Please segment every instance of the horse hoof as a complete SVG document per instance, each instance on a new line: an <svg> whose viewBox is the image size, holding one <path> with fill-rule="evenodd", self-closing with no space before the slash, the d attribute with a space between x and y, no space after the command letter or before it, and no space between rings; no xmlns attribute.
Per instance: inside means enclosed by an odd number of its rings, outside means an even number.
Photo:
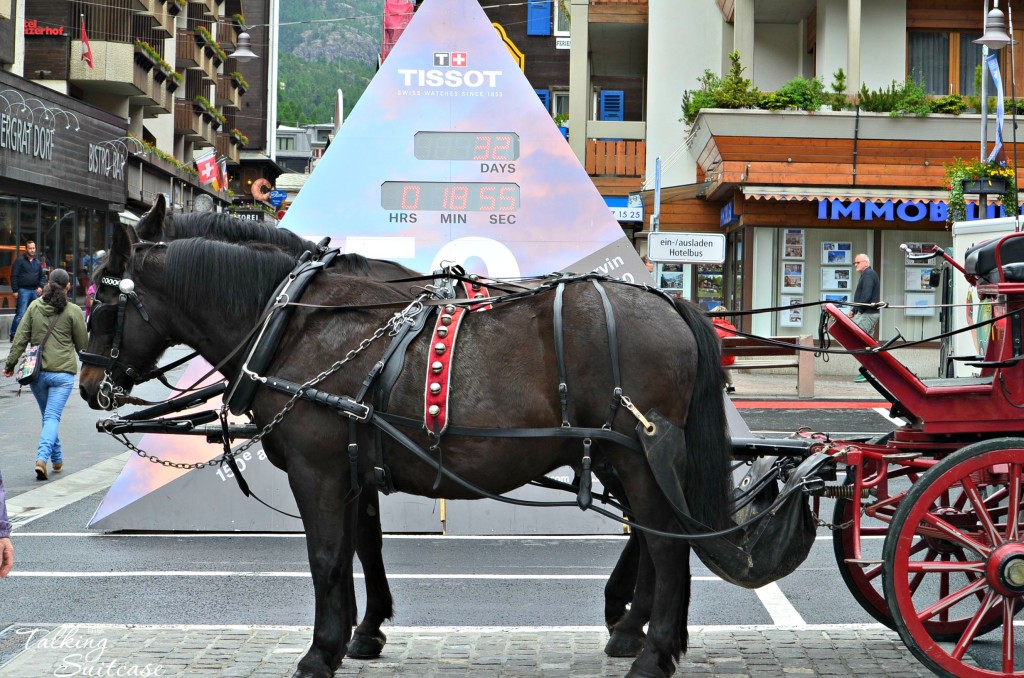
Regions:
<svg viewBox="0 0 1024 678"><path fill-rule="evenodd" d="M636 657L640 655L644 648L645 644L645 636L642 635L638 636L630 635L617 631L613 630L611 636L604 649L605 654L612 657ZM643 674L636 674L638 678Z"/></svg>
<svg viewBox="0 0 1024 678"><path fill-rule="evenodd" d="M374 635L359 633L354 633L348 647L347 656L354 659L374 659L380 656L387 640L386 635L381 632Z"/></svg>
<svg viewBox="0 0 1024 678"><path fill-rule="evenodd" d="M625 678L667 678L667 676L664 672L660 671L653 673L635 667L631 667Z"/></svg>

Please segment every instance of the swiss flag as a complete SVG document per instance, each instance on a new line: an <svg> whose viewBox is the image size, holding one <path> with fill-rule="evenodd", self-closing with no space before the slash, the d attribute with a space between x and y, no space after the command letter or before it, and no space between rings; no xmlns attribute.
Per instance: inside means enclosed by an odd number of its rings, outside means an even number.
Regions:
<svg viewBox="0 0 1024 678"><path fill-rule="evenodd" d="M210 151L200 158L195 159L201 185L204 185L212 182L216 179L219 172L219 168L216 159L216 155L214 151Z"/></svg>
<svg viewBox="0 0 1024 678"><path fill-rule="evenodd" d="M85 60L90 69L94 68L93 54L91 48L86 30L84 15L81 15L81 29L82 51L81 60Z"/></svg>

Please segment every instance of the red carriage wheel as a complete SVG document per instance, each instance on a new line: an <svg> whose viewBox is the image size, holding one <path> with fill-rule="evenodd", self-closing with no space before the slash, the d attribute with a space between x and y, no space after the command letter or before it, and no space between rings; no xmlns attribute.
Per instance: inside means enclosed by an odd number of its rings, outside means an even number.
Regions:
<svg viewBox="0 0 1024 678"><path fill-rule="evenodd" d="M855 556L853 530L848 527L841 529L834 529L832 533L834 554L841 575L851 593L864 610L879 622L894 630L895 626L891 620L885 600L882 594L881 564L864 566L845 562ZM860 502L844 499L837 499L834 506L832 523L836 526L845 526L853 520L856 510L860 510ZM861 536L885 536L888 526L862 526ZM870 440L868 444L879 445L887 443L892 437L892 432ZM854 476L852 468L846 477L846 485L852 484Z"/></svg>
<svg viewBox="0 0 1024 678"><path fill-rule="evenodd" d="M937 674L953 676L985 676L1024 675L1024 656L1015 662L1014 649L1015 631L1012 621L1024 597L1024 543L1021 504L1024 469L1024 438L1003 438L972 444L946 457L927 472L911 487L895 514L884 547L883 583L890 614L904 643L920 661ZM999 628L999 635L984 642L1001 644L1001 666L988 668L976 666L966 654L976 640L993 628ZM957 624L959 632L944 645L928 629L931 623Z"/></svg>

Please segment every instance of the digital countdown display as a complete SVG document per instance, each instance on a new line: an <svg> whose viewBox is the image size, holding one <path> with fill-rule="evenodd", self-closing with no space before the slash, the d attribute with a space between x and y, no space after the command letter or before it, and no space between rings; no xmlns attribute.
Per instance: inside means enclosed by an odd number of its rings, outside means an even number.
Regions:
<svg viewBox="0 0 1024 678"><path fill-rule="evenodd" d="M460 132L422 131L416 133L414 139L414 158L421 160L477 161L489 162L502 161L514 161L519 159L520 141L518 134L510 132Z"/></svg>
<svg viewBox="0 0 1024 678"><path fill-rule="evenodd" d="M444 182L384 182L381 189L381 206L387 210L417 211L490 212L508 213L518 210L520 206L520 187L512 183Z"/></svg>

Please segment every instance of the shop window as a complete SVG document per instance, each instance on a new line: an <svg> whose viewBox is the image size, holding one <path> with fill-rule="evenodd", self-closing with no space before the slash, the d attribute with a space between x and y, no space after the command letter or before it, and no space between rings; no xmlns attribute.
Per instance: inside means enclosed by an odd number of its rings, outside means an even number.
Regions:
<svg viewBox="0 0 1024 678"><path fill-rule="evenodd" d="M908 34L908 77L923 83L927 93L933 95L945 95L951 93L958 93L966 96L975 94L975 72L982 62L982 47L971 42L980 37L980 33L953 31L913 31Z"/></svg>

